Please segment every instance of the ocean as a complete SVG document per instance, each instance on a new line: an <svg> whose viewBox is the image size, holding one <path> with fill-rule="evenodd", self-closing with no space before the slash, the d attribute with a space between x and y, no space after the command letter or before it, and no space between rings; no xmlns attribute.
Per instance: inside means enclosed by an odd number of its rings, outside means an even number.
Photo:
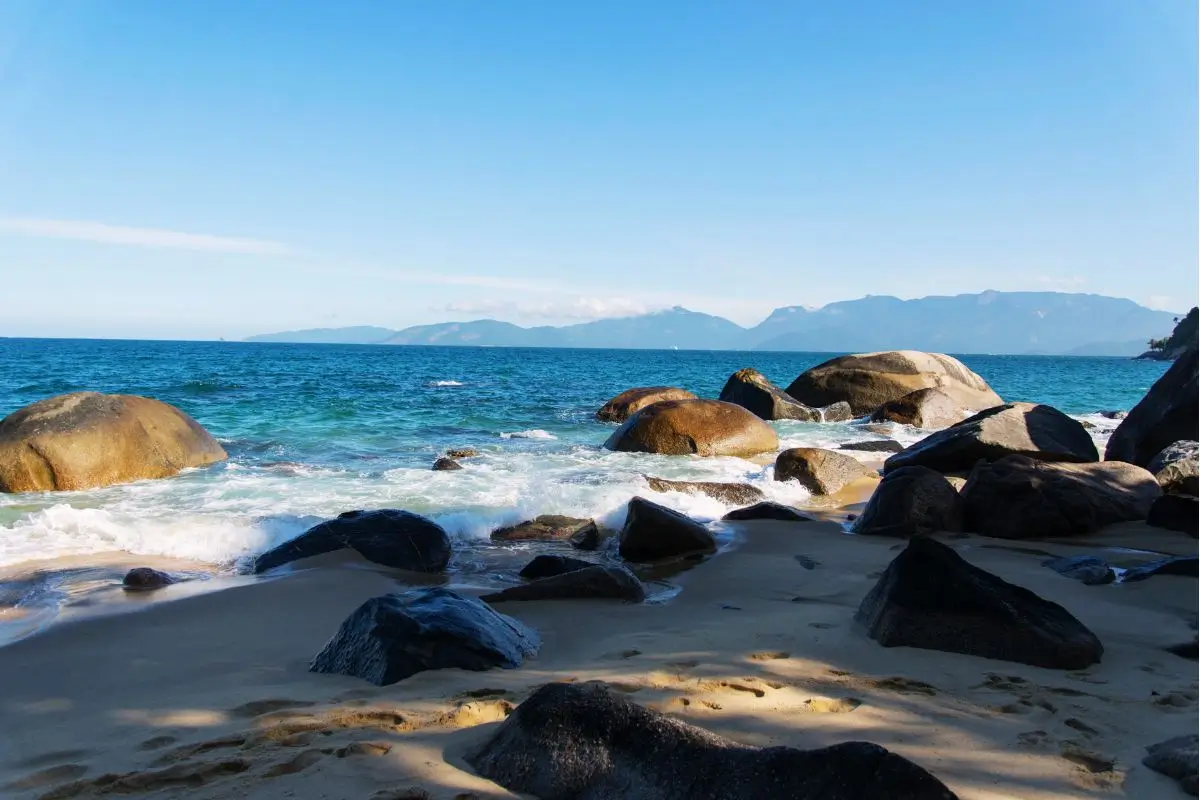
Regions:
<svg viewBox="0 0 1200 800"><path fill-rule="evenodd" d="M236 572L249 558L296 535L318 521L350 509L392 507L426 514L441 523L457 541L456 570L487 570L488 534L495 527L548 513L594 518L618 526L629 497L647 491L643 476L752 483L780 502L803 505L810 500L803 488L771 481L771 466L733 458L707 459L612 453L600 448L615 426L595 421L594 412L609 398L630 386L679 385L703 397L716 397L728 376L742 367L755 367L780 386L833 354L798 353L460 348L129 341L0 339L0 417L50 395L83 390L146 395L174 404L193 416L224 444L229 461L168 479L76 492L0 496L0 568L45 559L116 552L202 561L218 572ZM1007 400L1042 401L1096 425L1092 433L1102 445L1117 423L1096 412L1131 408L1169 365L1108 357L959 356ZM775 421L783 446L827 446L888 435L908 444L922 434L899 426L883 433L862 423L820 424ZM716 520L729 508L712 499L669 492L651 497L701 519ZM430 465L446 448L475 447L482 453L455 472L433 472Z"/></svg>

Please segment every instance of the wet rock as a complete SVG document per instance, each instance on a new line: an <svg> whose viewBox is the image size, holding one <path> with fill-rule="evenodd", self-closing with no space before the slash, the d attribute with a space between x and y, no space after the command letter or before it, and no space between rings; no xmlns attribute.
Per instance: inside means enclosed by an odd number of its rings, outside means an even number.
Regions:
<svg viewBox="0 0 1200 800"><path fill-rule="evenodd" d="M467 447L465 448L458 448L449 450L445 453L447 457L453 459L460 459L478 457L480 454L478 450L474 448Z"/></svg>
<svg viewBox="0 0 1200 800"><path fill-rule="evenodd" d="M753 485L734 483L677 481L648 476L644 476L650 489L657 492L678 492L703 495L727 504L743 504L756 502L765 498L764 493Z"/></svg>
<svg viewBox="0 0 1200 800"><path fill-rule="evenodd" d="M952 549L926 536L911 538L905 550L895 558L862 603L855 618L881 645L915 647L1016 662L1052 669L1082 669L1100 660L1104 649L1095 635L1062 607L968 563Z"/></svg>
<svg viewBox="0 0 1200 800"><path fill-rule="evenodd" d="M570 599L615 599L631 602L642 602L645 598L644 586L629 570L618 566L589 564L584 568L534 580L528 584L510 587L498 592L485 595L481 599L490 603L510 601L524 601Z"/></svg>
<svg viewBox="0 0 1200 800"><path fill-rule="evenodd" d="M882 440L869 440L847 443L839 445L838 449L845 450L867 452L873 452L896 453L903 451L905 447L897 441L889 439Z"/></svg>
<svg viewBox="0 0 1200 800"><path fill-rule="evenodd" d="M959 408L975 411L999 405L1003 402L984 380L957 360L946 355L911 351L890 351L837 357L805 371L785 390L787 394L810 406L817 407L841 401L848 402L855 416L870 414L882 405L920 389L933 388L947 394Z"/></svg>
<svg viewBox="0 0 1200 800"><path fill-rule="evenodd" d="M1105 418L1112 420L1122 420L1127 416L1127 412L1123 410L1102 410L1096 413Z"/></svg>
<svg viewBox="0 0 1200 800"><path fill-rule="evenodd" d="M432 467L432 471L451 471L462 470L463 468L459 463L451 458L445 457L439 457L434 463Z"/></svg>
<svg viewBox="0 0 1200 800"><path fill-rule="evenodd" d="M1126 571L1122 577L1122 582L1127 583L1145 580L1152 577L1162 575L1170 575L1188 577L1198 577L1198 556L1175 556L1158 560L1132 568Z"/></svg>
<svg viewBox="0 0 1200 800"><path fill-rule="evenodd" d="M597 551L613 536L614 532L608 529L602 529L594 525L584 528L570 537L569 542L573 548L583 551Z"/></svg>
<svg viewBox="0 0 1200 800"><path fill-rule="evenodd" d="M670 716L639 706L604 685L592 683L550 683L536 690L481 744L467 754L465 759L479 774L522 796L600 800L718 800L765 800L772 797L793 800L865 800L872 798L903 800L952 800L956 796L923 768L879 746L864 742L848 742L821 749L804 751L786 747L757 748L741 745Z"/></svg>
<svg viewBox="0 0 1200 800"><path fill-rule="evenodd" d="M535 557L519 573L520 577L532 580L554 576L577 570L584 569L594 566L593 562L566 556L543 554Z"/></svg>
<svg viewBox="0 0 1200 800"><path fill-rule="evenodd" d="M333 519L320 523L294 539L262 554L256 559L253 571L259 573L299 559L307 558L343 549L351 549L370 561L394 568L429 573L441 572L445 569L451 554L449 537L441 527L427 518L403 510L383 509L379 510L346 512Z"/></svg>
<svg viewBox="0 0 1200 800"><path fill-rule="evenodd" d="M130 570L123 579L123 587L129 591L148 591L158 589L176 582L175 578L168 574L148 567L138 567Z"/></svg>
<svg viewBox="0 0 1200 800"><path fill-rule="evenodd" d="M829 423L847 422L854 419L855 415L850 404L844 401L841 401L817 408L817 410L820 414L820 422Z"/></svg>
<svg viewBox="0 0 1200 800"><path fill-rule="evenodd" d="M962 491L965 529L989 536L1010 539L1047 538L1087 534L1112 523L1145 519L1161 491L1153 476L1142 468L1119 462L1080 464L1042 462L1022 456L1008 456L992 463L981 462L971 473Z"/></svg>
<svg viewBox="0 0 1200 800"><path fill-rule="evenodd" d="M767 501L731 511L723 516L723 520L732 521L770 520L800 522L809 522L814 520L789 506Z"/></svg>
<svg viewBox="0 0 1200 800"><path fill-rule="evenodd" d="M1108 563L1095 556L1080 555L1074 556L1052 558L1042 562L1043 566L1049 567L1063 576L1079 581L1087 585L1102 585L1112 583L1116 578L1116 574Z"/></svg>
<svg viewBox="0 0 1200 800"><path fill-rule="evenodd" d="M871 414L870 421L881 422L887 421L927 429L942 429L962 421L964 417L963 409L950 397L939 389L926 388L917 390L897 399L884 403Z"/></svg>
<svg viewBox="0 0 1200 800"><path fill-rule="evenodd" d="M1166 651L1182 658L1197 661L1200 656L1200 639L1194 638L1192 641L1174 645L1164 648Z"/></svg>
<svg viewBox="0 0 1200 800"><path fill-rule="evenodd" d="M425 670L455 668L479 671L496 667L515 668L537 653L541 640L536 632L519 621L498 613L479 599L462 595L443 587L431 587L369 599L348 617L309 667L312 672L355 676L380 686L391 684Z"/></svg>
<svg viewBox="0 0 1200 800"><path fill-rule="evenodd" d="M514 542L519 541L555 541L570 540L576 537L585 537L596 530L596 523L591 519L575 518L558 515L541 515L532 520L528 520L513 526L504 527L494 530L490 536L492 541Z"/></svg>
<svg viewBox="0 0 1200 800"><path fill-rule="evenodd" d="M205 466L228 458L218 442L192 418L174 406L149 398L130 395L107 395L94 392L80 392L48 398L21 409L0 420L0 493L90 489L138 480L169 477L186 468Z"/></svg>
<svg viewBox="0 0 1200 800"><path fill-rule="evenodd" d="M809 407L791 397L773 384L761 373L756 370L747 368L738 371L730 377L719 395L719 400L740 406L764 420L797 420L809 422L822 422L820 411Z"/></svg>
<svg viewBox="0 0 1200 800"><path fill-rule="evenodd" d="M640 497L634 497L628 504L626 523L620 533L619 552L622 557L631 562L646 562L695 554L711 553L716 551L716 540L704 525L680 513Z"/></svg>
<svg viewBox="0 0 1200 800"><path fill-rule="evenodd" d="M1196 733L1172 738L1146 748L1147 755L1142 762L1148 768L1180 782L1181 787L1187 794L1196 795L1197 776L1200 771L1200 738Z"/></svg>
<svg viewBox="0 0 1200 800"><path fill-rule="evenodd" d="M610 437L604 446L613 451L654 453L670 455L729 456L745 457L776 450L778 439L775 431L762 420L740 406L718 401L693 399L657 402L642 409L628 419Z"/></svg>
<svg viewBox="0 0 1200 800"><path fill-rule="evenodd" d="M944 473L970 470L979 460L992 461L1011 455L1021 455L1047 462L1096 462L1099 457L1093 440L1079 422L1050 406L1027 403L1012 403L987 409L950 427L934 433L885 461L884 473L906 466L921 465Z"/></svg>
<svg viewBox="0 0 1200 800"><path fill-rule="evenodd" d="M854 522L853 531L859 534L908 538L916 535L944 531L962 531L962 503L959 493L949 481L939 473L924 467L906 467L889 473L876 488L862 513Z"/></svg>
<svg viewBox="0 0 1200 800"><path fill-rule="evenodd" d="M1197 376L1198 370L1197 348L1193 346L1178 359L1129 413L1109 439L1104 457L1108 460L1116 460L1147 466L1156 455L1175 442L1200 440L1200 405Z"/></svg>
<svg viewBox="0 0 1200 800"><path fill-rule="evenodd" d="M774 476L777 481L797 480L814 495L834 494L856 479L878 475L875 471L868 468L855 458L836 451L814 448L791 448L780 453L776 458Z"/></svg>
<svg viewBox="0 0 1200 800"><path fill-rule="evenodd" d="M1197 498L1182 495L1166 494L1154 501L1149 511L1146 522L1151 526L1186 533L1196 538L1200 530L1200 502Z"/></svg>
<svg viewBox="0 0 1200 800"><path fill-rule="evenodd" d="M1200 495L1200 442L1184 440L1175 442L1164 449L1153 458L1147 467L1148 471L1154 474L1164 492L1192 496Z"/></svg>
<svg viewBox="0 0 1200 800"><path fill-rule="evenodd" d="M597 412L597 418L602 421L623 422L646 406L662 401L695 399L695 395L685 390L672 387L645 387L626 390L609 401Z"/></svg>

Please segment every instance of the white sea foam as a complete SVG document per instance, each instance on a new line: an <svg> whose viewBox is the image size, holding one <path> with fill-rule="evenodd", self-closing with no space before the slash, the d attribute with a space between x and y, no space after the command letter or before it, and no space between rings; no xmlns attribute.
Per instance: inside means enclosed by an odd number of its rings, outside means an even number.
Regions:
<svg viewBox="0 0 1200 800"><path fill-rule="evenodd" d="M427 383L426 386L431 387L460 387L465 386L465 383L455 380L435 380Z"/></svg>
<svg viewBox="0 0 1200 800"><path fill-rule="evenodd" d="M530 430L511 432L501 432L499 436L503 439L521 439L544 440L554 440L559 437L547 431L540 429L532 429Z"/></svg>

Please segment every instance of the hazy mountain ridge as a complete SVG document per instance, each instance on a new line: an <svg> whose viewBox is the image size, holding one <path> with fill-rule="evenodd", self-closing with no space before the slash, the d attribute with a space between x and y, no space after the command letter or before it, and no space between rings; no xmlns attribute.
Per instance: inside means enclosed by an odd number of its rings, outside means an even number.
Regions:
<svg viewBox="0 0 1200 800"><path fill-rule="evenodd" d="M957 353L1137 355L1133 343L1168 334L1173 326L1173 314L1144 307L1130 300L1091 294L987 291L982 293L903 300L885 295L832 303L816 310L797 306L778 308L756 326L747 329L721 317L677 308L633 317L608 319L559 327L545 326L527 328L494 319L412 326L399 331L370 327L308 330L252 337L247 341L352 342L353 331L364 331L357 343L408 345L559 347L635 349L766 350L836 352L911 349Z"/></svg>

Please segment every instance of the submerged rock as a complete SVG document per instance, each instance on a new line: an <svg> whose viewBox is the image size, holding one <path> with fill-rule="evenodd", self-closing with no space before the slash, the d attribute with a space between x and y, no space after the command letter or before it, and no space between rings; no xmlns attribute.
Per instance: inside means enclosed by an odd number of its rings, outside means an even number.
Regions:
<svg viewBox="0 0 1200 800"><path fill-rule="evenodd" d="M383 509L368 511L350 511L315 526L291 541L265 552L255 560L253 572L260 573L299 559L307 558L343 549L354 550L369 561L398 569L432 573L444 571L451 554L450 540L444 529L425 517L402 510Z"/></svg>
<svg viewBox="0 0 1200 800"><path fill-rule="evenodd" d="M888 474L876 488L861 515L854 521L853 530L858 534L907 538L917 535L943 531L955 532L962 530L962 503L958 491L943 475L924 467L914 466L896 470Z"/></svg>
<svg viewBox="0 0 1200 800"><path fill-rule="evenodd" d="M904 646L952 652L1028 664L1051 669L1082 669L1100 660L1104 649L1097 637L1064 608L968 563L950 548L922 535L909 540L908 546L890 565L860 606L855 618L874 640L887 647Z"/></svg>
<svg viewBox="0 0 1200 800"><path fill-rule="evenodd" d="M1122 577L1122 582L1126 583L1144 580L1159 575L1169 575L1189 577L1198 577L1198 556L1173 556L1138 566L1127 570Z"/></svg>
<svg viewBox="0 0 1200 800"><path fill-rule="evenodd" d="M645 591L640 581L627 569L613 565L589 564L585 567L538 579L526 584L507 588L501 591L484 595L481 599L490 603L510 601L523 601L569 599L615 599L631 602L642 602L645 598Z"/></svg>
<svg viewBox="0 0 1200 800"><path fill-rule="evenodd" d="M463 468L458 462L448 457L439 457L434 463L432 467L432 471L451 471L462 470Z"/></svg>
<svg viewBox="0 0 1200 800"><path fill-rule="evenodd" d="M983 379L957 360L946 355L913 351L887 351L836 357L804 372L785 390L787 394L810 406L822 406L841 401L848 402L855 416L869 414L884 404L924 388L937 389L951 398L958 407L971 411L975 411L1002 404L1002 400Z"/></svg>
<svg viewBox="0 0 1200 800"><path fill-rule="evenodd" d="M176 579L166 573L147 567L138 567L130 570L123 579L123 587L128 591L146 591L158 589L175 583Z"/></svg>
<svg viewBox="0 0 1200 800"><path fill-rule="evenodd" d="M747 457L774 450L779 444L774 430L763 421L742 407L718 401L693 399L657 402L644 408L629 418L610 437L604 446L613 451L654 453L670 455L729 456Z"/></svg>
<svg viewBox="0 0 1200 800"><path fill-rule="evenodd" d="M704 525L680 513L640 497L634 497L628 504L626 522L620 534L619 550L620 556L631 562L646 562L697 554L705 554L715 552L717 548L715 538Z"/></svg>
<svg viewBox="0 0 1200 800"><path fill-rule="evenodd" d="M1200 391L1198 387L1198 350L1193 346L1176 361L1121 422L1108 441L1105 458L1147 466L1156 455L1175 442L1200 440Z"/></svg>
<svg viewBox="0 0 1200 800"><path fill-rule="evenodd" d="M703 495L728 504L746 504L761 500L766 497L761 490L749 484L710 482L675 481L656 477L644 476L650 489L657 492L678 492Z"/></svg>
<svg viewBox="0 0 1200 800"><path fill-rule="evenodd" d="M963 409L948 395L938 389L930 388L923 388L882 404L869 416L872 422L893 422L925 429L939 429L948 427L961 421L964 417Z"/></svg>
<svg viewBox="0 0 1200 800"><path fill-rule="evenodd" d="M766 501L743 508L736 509L725 514L722 519L728 521L774 520L779 521L804 522L814 521L814 519L801 513L792 507L773 502Z"/></svg>
<svg viewBox="0 0 1200 800"><path fill-rule="evenodd" d="M21 409L0 420L0 493L90 489L139 480L170 477L185 468L200 467L227 459L227 454L216 440L192 418L174 406L149 398L130 395L107 395L94 392L79 392L45 399Z"/></svg>
<svg viewBox="0 0 1200 800"><path fill-rule="evenodd" d="M1196 538L1200 530L1200 502L1197 498L1182 495L1166 494L1154 501L1148 513L1146 523L1151 526L1186 533Z"/></svg>
<svg viewBox="0 0 1200 800"><path fill-rule="evenodd" d="M761 373L756 370L747 368L734 373L728 380L719 396L719 400L741 406L764 420L778 420L785 419L819 423L823 419L819 410L811 408L791 397L773 384Z"/></svg>
<svg viewBox="0 0 1200 800"><path fill-rule="evenodd" d="M1165 493L1171 493L1187 495L1194 497L1200 494L1200 442L1189 440L1175 442L1164 449L1153 458L1146 468L1153 474Z"/></svg>
<svg viewBox="0 0 1200 800"><path fill-rule="evenodd" d="M935 433L886 460L884 472L907 466L921 465L944 473L970 470L979 460L992 461L1011 455L1020 455L1046 462L1096 462L1099 456L1092 438L1078 421L1050 406L1028 403L1011 403L984 410L950 427Z"/></svg>
<svg viewBox="0 0 1200 800"><path fill-rule="evenodd" d="M695 399L695 395L683 389L671 387L645 387L626 390L609 401L597 412L597 418L602 421L623 422L646 406L662 401Z"/></svg>
<svg viewBox="0 0 1200 800"><path fill-rule="evenodd" d="M480 454L478 450L474 448L467 447L465 448L459 448L448 450L446 453L446 457L453 459L461 459L474 457L478 457Z"/></svg>
<svg viewBox="0 0 1200 800"><path fill-rule="evenodd" d="M570 572L595 566L595 562L559 555L542 554L537 556L528 563L519 573L520 577L532 580L564 574Z"/></svg>
<svg viewBox="0 0 1200 800"><path fill-rule="evenodd" d="M923 768L877 745L864 742L848 742L821 749L804 751L786 747L757 748L741 745L667 715L641 707L599 683L549 683L534 691L484 742L466 755L467 762L482 776L522 796L600 800L767 800L771 797L792 800L954 800L955 795Z"/></svg>
<svg viewBox="0 0 1200 800"><path fill-rule="evenodd" d="M1200 737L1196 733L1172 738L1146 748L1147 754L1142 763L1150 769L1178 781L1184 792L1193 795L1197 795L1197 778L1200 771Z"/></svg>
<svg viewBox="0 0 1200 800"><path fill-rule="evenodd" d="M1112 583L1116 578L1115 572L1107 562L1095 556L1080 555L1074 556L1052 558L1042 562L1043 566L1049 567L1063 576L1077 580L1087 585L1102 585Z"/></svg>
<svg viewBox="0 0 1200 800"><path fill-rule="evenodd" d="M496 667L515 668L537 653L541 640L536 632L522 623L495 611L479 599L462 595L443 587L431 587L377 597L367 601L348 617L310 665L311 672L356 676L379 686L391 684L425 670L455 668L479 671Z"/></svg>
<svg viewBox="0 0 1200 800"><path fill-rule="evenodd" d="M835 494L854 480L877 475L876 471L869 468L853 457L835 451L816 448L791 448L780 453L776 458L774 476L777 481L797 480L814 495Z"/></svg>
<svg viewBox="0 0 1200 800"><path fill-rule="evenodd" d="M503 527L492 531L490 537L492 541L554 541L569 540L575 537L584 537L597 528L594 520L556 515L541 515L532 520L528 520L513 526Z"/></svg>
<svg viewBox="0 0 1200 800"><path fill-rule="evenodd" d="M990 536L1009 539L1047 538L1087 534L1113 523L1146 519L1152 505L1161 494L1161 490L1151 474L1142 468L1119 462L1104 462L1087 464L1047 463L1021 456L1010 456L991 463L981 463L972 471L962 492L966 529Z"/></svg>
<svg viewBox="0 0 1200 800"><path fill-rule="evenodd" d="M905 449L904 445L892 439L885 439L881 440L869 440L847 443L839 445L838 449L843 450L866 452L874 452L897 453Z"/></svg>

